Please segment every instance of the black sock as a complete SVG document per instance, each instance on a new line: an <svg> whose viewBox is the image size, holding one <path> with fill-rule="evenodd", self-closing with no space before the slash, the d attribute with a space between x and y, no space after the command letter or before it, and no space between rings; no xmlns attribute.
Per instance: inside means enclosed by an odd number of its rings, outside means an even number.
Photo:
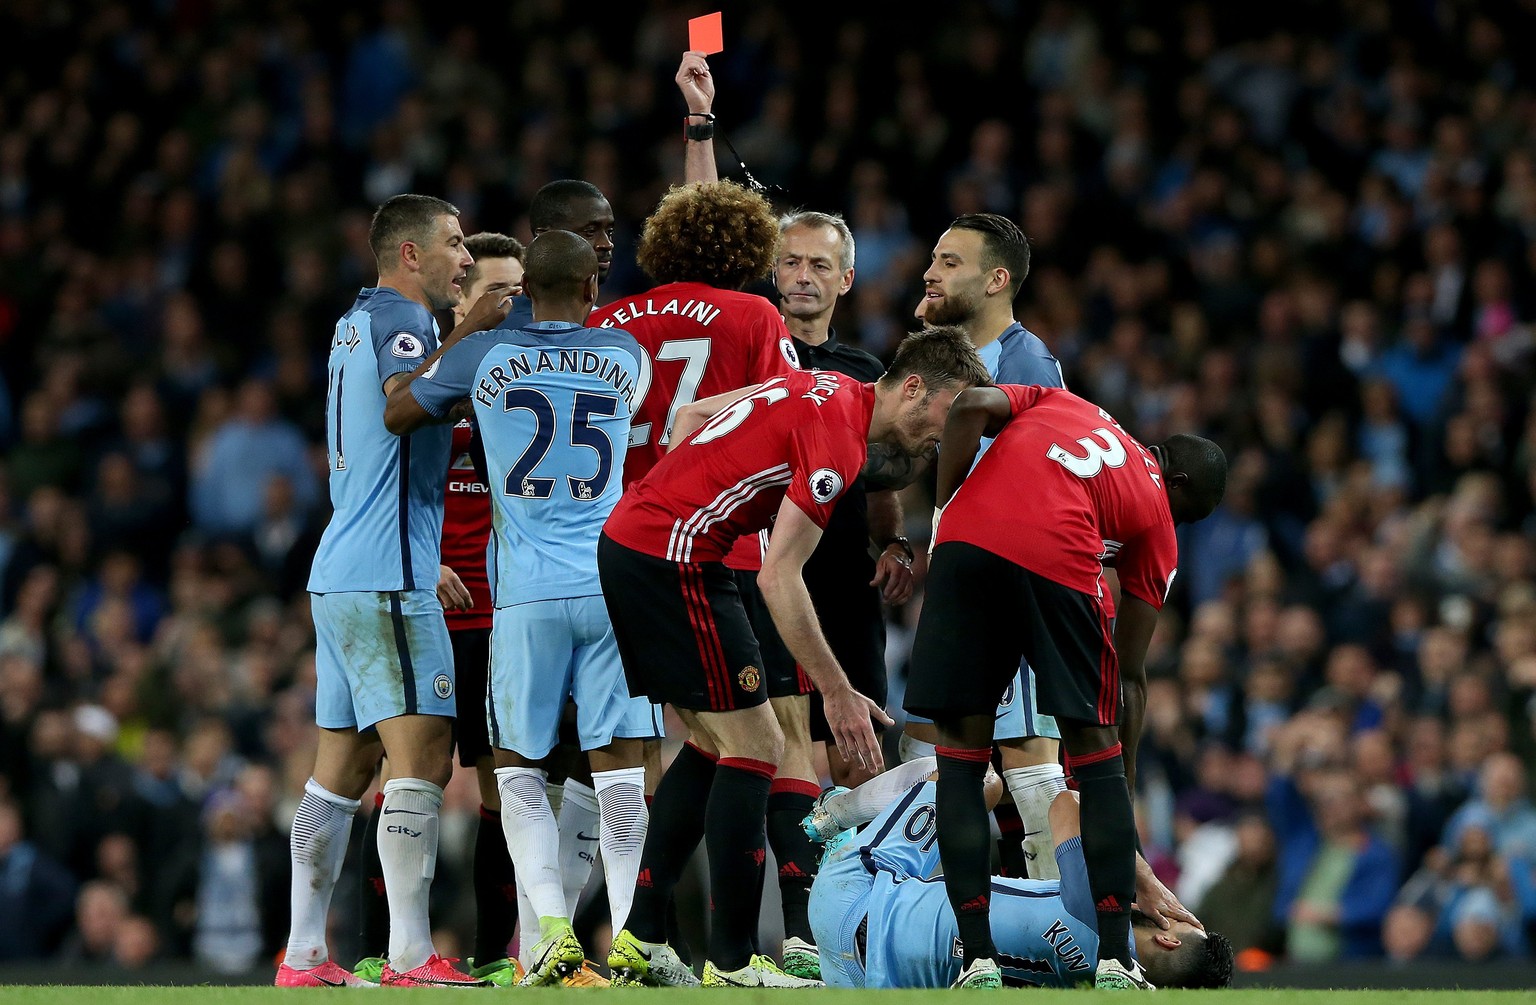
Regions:
<svg viewBox="0 0 1536 1005"><path fill-rule="evenodd" d="M993 815L997 821L1000 833L998 847L1003 876L1025 878L1029 873L1023 847L1024 824L1015 804L1009 800L1003 800L994 808Z"/></svg>
<svg viewBox="0 0 1536 1005"><path fill-rule="evenodd" d="M360 870L359 951L362 957L387 957L389 938L389 911L378 845L378 829L380 824L383 798L381 791L376 797L374 809L369 816L362 842L362 861Z"/></svg>
<svg viewBox="0 0 1536 1005"><path fill-rule="evenodd" d="M675 898L668 900L666 907L665 930L667 943L674 951L686 966L693 967L693 960L690 946L682 931L678 917Z"/></svg>
<svg viewBox="0 0 1536 1005"><path fill-rule="evenodd" d="M712 910L708 958L723 972L747 966L754 952L762 889L762 872L766 856L765 819L770 787L777 766L753 759L721 757L705 811L705 841L708 854Z"/></svg>
<svg viewBox="0 0 1536 1005"><path fill-rule="evenodd" d="M990 834L985 803L984 784L990 750L971 750L937 747L938 779L935 809L939 847L948 896L957 921L964 966L979 958L992 958L996 955L990 931Z"/></svg>
<svg viewBox="0 0 1536 1005"><path fill-rule="evenodd" d="M815 795L800 791L799 787L815 787L814 783L797 780L776 780L774 786L786 785L785 789L770 787L767 806L767 837L778 867L778 877L786 936L799 938L809 943L814 942L808 917L808 901L817 866L815 846L799 825L813 807Z"/></svg>
<svg viewBox="0 0 1536 1005"><path fill-rule="evenodd" d="M517 920L517 897L513 864L508 851L500 814L481 805L474 849L473 875L476 909L476 925L473 956L478 967L506 958Z"/></svg>
<svg viewBox="0 0 1536 1005"><path fill-rule="evenodd" d="M1116 744L1105 751L1071 759L1071 767L1080 792L1082 819L1093 826L1083 826L1081 839L1091 890L1098 916L1100 961L1113 958L1130 966L1129 937L1130 907L1134 893L1135 871L1135 830L1133 808L1127 787L1120 744Z"/></svg>
<svg viewBox="0 0 1536 1005"><path fill-rule="evenodd" d="M707 803L716 771L716 761L690 743L685 745L662 776L652 801L650 818L632 905L626 927L636 938L649 942L661 942L667 939L667 913L674 889L688 861L705 833L705 814L699 811Z"/></svg>

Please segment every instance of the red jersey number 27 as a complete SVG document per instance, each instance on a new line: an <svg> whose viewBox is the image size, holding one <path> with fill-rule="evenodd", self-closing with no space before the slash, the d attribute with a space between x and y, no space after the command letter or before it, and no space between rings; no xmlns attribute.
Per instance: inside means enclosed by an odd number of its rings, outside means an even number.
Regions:
<svg viewBox="0 0 1536 1005"><path fill-rule="evenodd" d="M1104 467L1119 468L1126 463L1127 453L1121 441L1107 427L1094 430L1089 436L1078 439L1075 444L1084 452L1080 454L1053 443L1047 452L1047 457L1059 463L1076 476L1085 479L1092 478L1099 474ZM1102 440L1102 444L1095 439Z"/></svg>

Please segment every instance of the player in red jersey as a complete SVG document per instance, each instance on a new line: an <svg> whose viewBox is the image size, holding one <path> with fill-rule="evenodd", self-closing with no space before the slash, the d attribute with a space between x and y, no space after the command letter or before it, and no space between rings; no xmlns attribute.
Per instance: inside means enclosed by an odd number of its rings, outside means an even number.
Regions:
<svg viewBox="0 0 1536 1005"><path fill-rule="evenodd" d="M771 274L775 261L779 225L766 199L734 183L717 181L673 187L646 221L637 253L637 262L660 286L592 311L590 327L618 327L632 334L646 354L634 399L634 417L623 477L626 487L642 479L667 451L670 429L680 409L696 401L769 379L798 367L789 335L778 310L766 298L741 291L747 284Z"/></svg>
<svg viewBox="0 0 1536 1005"><path fill-rule="evenodd" d="M693 735L659 786L628 927L615 938L609 962L621 982L667 983L673 957L665 942L664 909L686 861L703 836L708 852L714 907L705 985L796 986L815 984L784 975L753 949L761 889L766 801L783 747L782 734L767 703L760 658L734 579L722 561L738 537L775 526L758 582L786 645L822 693L829 725L849 756L878 767L880 755L870 717L889 722L881 708L853 690L825 641L800 572L839 498L863 468L869 443L890 443L916 455L934 445L955 393L989 378L969 341L956 329L928 329L903 341L888 372L872 385L830 372L792 372L756 386L697 403L675 427L688 436L622 497L599 539L599 572L632 692L675 705Z"/></svg>
<svg viewBox="0 0 1536 1005"><path fill-rule="evenodd" d="M482 803L474 849L473 878L476 906L474 976L499 984L514 984L520 974L506 954L518 920L514 872L501 827L499 794L488 735L485 700L493 606L487 570L487 544L492 527L489 489L472 459L473 423L466 417L454 425L444 501L441 563L445 568L438 589L451 642L457 680L454 736L461 766L475 767ZM465 245L475 260L462 282L466 298L494 291L510 295L520 293L525 249L517 239L490 231L466 237ZM365 842L361 921L363 950L381 953L388 941L388 917L374 833L378 825L377 806ZM367 979L383 960L370 955L354 969ZM463 315L463 306L454 308L456 317Z"/></svg>
<svg viewBox="0 0 1536 1005"><path fill-rule="evenodd" d="M964 393L951 411L939 448L937 499L941 505L925 605L918 627L904 706L935 721L939 731L938 837L948 895L959 925L965 965L956 987L1001 987L989 925L988 826L981 788L990 757L995 707L1024 656L1035 670L1041 711L1056 716L1082 799L1083 843L1100 933L1097 987L1151 987L1130 954L1128 942L1136 843L1130 788L1145 704L1144 655L1178 563L1175 525L1208 517L1224 494L1227 465L1219 446L1183 433L1147 449L1099 407L1062 389L1003 384ZM1112 639L1101 570L1114 566L1122 588ZM968 477L983 435L997 437Z"/></svg>

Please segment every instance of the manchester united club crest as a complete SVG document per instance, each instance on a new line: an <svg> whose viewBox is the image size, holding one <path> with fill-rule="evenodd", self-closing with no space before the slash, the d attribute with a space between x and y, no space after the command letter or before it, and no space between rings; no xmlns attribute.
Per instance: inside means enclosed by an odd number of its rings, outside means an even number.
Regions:
<svg viewBox="0 0 1536 1005"><path fill-rule="evenodd" d="M750 693L756 692L761 683L761 674L758 669L749 665L741 670L738 675L738 683L743 690Z"/></svg>

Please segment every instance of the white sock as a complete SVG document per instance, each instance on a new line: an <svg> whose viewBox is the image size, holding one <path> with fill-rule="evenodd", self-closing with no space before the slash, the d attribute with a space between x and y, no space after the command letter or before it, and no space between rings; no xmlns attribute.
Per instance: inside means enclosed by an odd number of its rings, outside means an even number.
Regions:
<svg viewBox="0 0 1536 1005"><path fill-rule="evenodd" d="M442 788L419 778L394 778L384 784L378 845L390 914L389 964L398 974L423 965L434 952L427 906L437 858Z"/></svg>
<svg viewBox="0 0 1536 1005"><path fill-rule="evenodd" d="M577 909L581 895L591 876L595 858L599 848L600 803L592 787L568 778L564 785L564 797L559 813L559 866L566 904L573 916Z"/></svg>
<svg viewBox="0 0 1536 1005"><path fill-rule="evenodd" d="M828 798L823 805L841 829L860 826L872 820L890 806L891 802L913 786L920 783L938 767L936 757L920 757L895 766L863 783L848 792Z"/></svg>
<svg viewBox="0 0 1536 1005"><path fill-rule="evenodd" d="M290 838L292 868L290 933L284 962L295 969L312 969L329 959L326 941L327 921L332 894L343 864L352 822L360 803L334 794L310 777L296 811Z"/></svg>
<svg viewBox="0 0 1536 1005"><path fill-rule="evenodd" d="M546 797L557 820L560 818L563 804L564 784L546 784Z"/></svg>
<svg viewBox="0 0 1536 1005"><path fill-rule="evenodd" d="M898 740L898 755L902 763L925 757L936 757L936 745L931 743L913 738L904 732Z"/></svg>
<svg viewBox="0 0 1536 1005"><path fill-rule="evenodd" d="M545 919L569 919L559 874L557 825L545 794L547 774L541 768L503 767L496 770L502 806L503 829L520 887L525 891L537 920L535 928L541 935ZM525 929L522 942L529 947L539 939Z"/></svg>
<svg viewBox="0 0 1536 1005"><path fill-rule="evenodd" d="M1066 790L1064 772L1059 764L1050 763L1006 770L1002 774L1025 827L1024 849L1031 879L1056 879L1060 876L1054 853L1054 843L1049 821L1050 806L1057 795Z"/></svg>
<svg viewBox="0 0 1536 1005"><path fill-rule="evenodd" d="M595 773L593 777L597 800L600 806L600 829L602 858L609 903L612 931L616 933L623 929L632 901L648 824L648 812L644 797L644 767L637 766Z"/></svg>
<svg viewBox="0 0 1536 1005"><path fill-rule="evenodd" d="M540 940L540 924L539 919L530 902L525 888L520 880L517 883L519 933L518 938L518 958L525 968L531 966L533 949Z"/></svg>

